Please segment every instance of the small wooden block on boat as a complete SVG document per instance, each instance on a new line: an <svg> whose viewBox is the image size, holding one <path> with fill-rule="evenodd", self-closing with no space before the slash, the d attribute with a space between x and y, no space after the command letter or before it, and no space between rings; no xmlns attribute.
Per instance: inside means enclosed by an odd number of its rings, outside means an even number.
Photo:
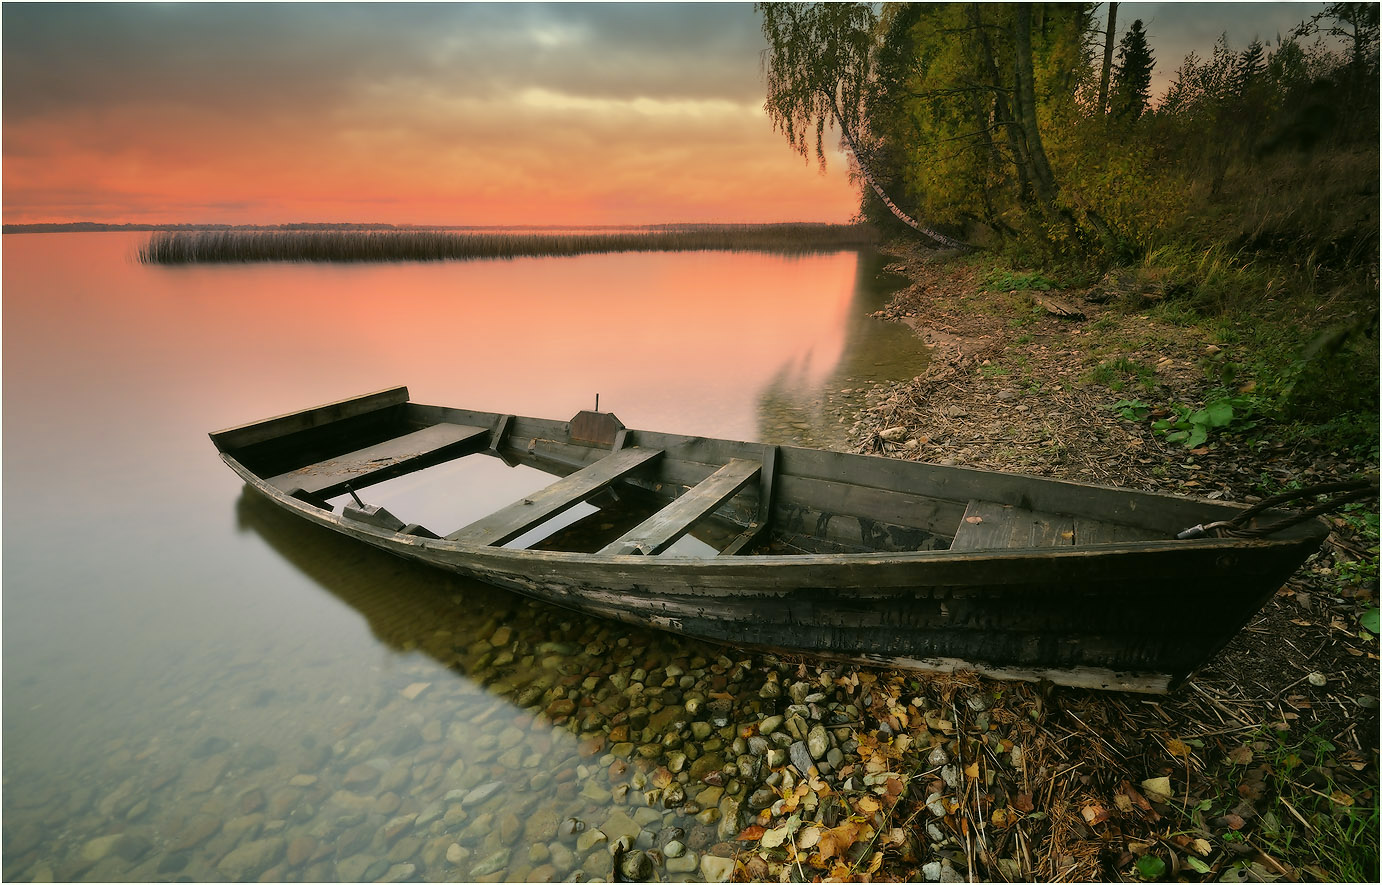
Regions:
<svg viewBox="0 0 1382 885"><path fill-rule="evenodd" d="M399 469L430 455L477 449L486 444L489 428L440 423L366 448L294 470L268 479L269 484L285 491L297 489L320 498L329 498L342 492L347 484L358 488L407 471Z"/></svg>
<svg viewBox="0 0 1382 885"><path fill-rule="evenodd" d="M527 497L448 535L446 539L484 546L500 545L520 535L544 521L587 499L600 490L662 454L661 450L632 447L609 455Z"/></svg>
<svg viewBox="0 0 1382 885"><path fill-rule="evenodd" d="M1072 517L1033 511L989 501L970 500L950 549L954 551L1060 546L1072 546L1074 542L1074 526Z"/></svg>
<svg viewBox="0 0 1382 885"><path fill-rule="evenodd" d="M734 459L624 535L598 552L608 554L641 554L650 555L662 552L688 531L697 521L735 495L760 472L761 464L745 459Z"/></svg>
<svg viewBox="0 0 1382 885"><path fill-rule="evenodd" d="M613 445L618 432L624 429L624 425L611 413L585 410L578 413L570 422L569 437L575 441L586 442L602 445Z"/></svg>
<svg viewBox="0 0 1382 885"><path fill-rule="evenodd" d="M383 507L375 505L367 505L363 507L358 507L353 504L346 504L341 514L346 518L394 531L400 531L405 527L404 523Z"/></svg>

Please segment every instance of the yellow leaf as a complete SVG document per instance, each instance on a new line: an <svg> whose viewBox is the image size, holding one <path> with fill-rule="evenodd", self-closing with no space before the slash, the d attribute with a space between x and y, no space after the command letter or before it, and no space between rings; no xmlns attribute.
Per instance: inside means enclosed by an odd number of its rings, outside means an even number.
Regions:
<svg viewBox="0 0 1382 885"><path fill-rule="evenodd" d="M868 873L872 874L878 871L881 866L883 859L883 852L875 852L870 861L867 868Z"/></svg>
<svg viewBox="0 0 1382 885"><path fill-rule="evenodd" d="M859 812L865 814L873 814L881 809L881 804L878 800L871 796L866 795L859 799L856 806Z"/></svg>
<svg viewBox="0 0 1382 885"><path fill-rule="evenodd" d="M993 811L991 820L994 826L999 827L1005 827L1008 825L1010 816L1007 808L998 808Z"/></svg>
<svg viewBox="0 0 1382 885"><path fill-rule="evenodd" d="M816 846L820 841L824 831L823 828L814 826L803 829L800 834L797 841L797 847L802 850L808 850Z"/></svg>
<svg viewBox="0 0 1382 885"><path fill-rule="evenodd" d="M1354 802L1353 796L1338 790L1333 792L1330 798L1336 803L1343 806L1352 806Z"/></svg>
<svg viewBox="0 0 1382 885"><path fill-rule="evenodd" d="M1166 747L1169 754L1176 757L1188 758L1192 751L1190 746L1178 739L1172 738L1166 742Z"/></svg>
<svg viewBox="0 0 1382 885"><path fill-rule="evenodd" d="M970 779L979 779L979 763L977 759L974 762L964 768L966 777Z"/></svg>

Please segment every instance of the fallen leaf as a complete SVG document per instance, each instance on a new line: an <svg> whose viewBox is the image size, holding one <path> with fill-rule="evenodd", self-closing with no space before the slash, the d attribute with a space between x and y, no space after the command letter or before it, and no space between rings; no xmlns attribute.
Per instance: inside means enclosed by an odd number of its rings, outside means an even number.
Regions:
<svg viewBox="0 0 1382 885"><path fill-rule="evenodd" d="M1197 838L1191 843L1191 847L1202 856L1208 856L1212 850L1212 844L1203 838Z"/></svg>
<svg viewBox="0 0 1382 885"><path fill-rule="evenodd" d="M1000 828L1008 826L1010 822L1010 815L1008 810L1004 808L998 808L993 811L991 818L993 825Z"/></svg>
<svg viewBox="0 0 1382 885"><path fill-rule="evenodd" d="M983 522L982 517L976 516L964 517L966 523L973 524L979 524Z"/></svg>
<svg viewBox="0 0 1382 885"><path fill-rule="evenodd" d="M1166 748L1169 754L1175 757L1188 758L1192 752L1190 746L1178 739L1172 738L1166 741Z"/></svg>
<svg viewBox="0 0 1382 885"><path fill-rule="evenodd" d="M1026 813L1032 811L1034 807L1031 795L1027 793L1018 793L1013 799L1012 806L1020 812Z"/></svg>
<svg viewBox="0 0 1382 885"><path fill-rule="evenodd" d="M1342 791L1335 790L1330 797L1335 803L1346 807L1351 806L1355 803L1352 796Z"/></svg>
<svg viewBox="0 0 1382 885"><path fill-rule="evenodd" d="M1168 777L1153 778L1142 781L1141 786L1143 791L1151 801L1165 803L1170 802L1174 794Z"/></svg>
<svg viewBox="0 0 1382 885"><path fill-rule="evenodd" d="M1239 765L1248 765L1253 759L1253 751L1248 745L1242 745L1230 751L1227 755L1230 762Z"/></svg>
<svg viewBox="0 0 1382 885"><path fill-rule="evenodd" d="M736 837L736 841L757 841L761 840L766 831L764 827L757 825L749 825Z"/></svg>
<svg viewBox="0 0 1382 885"><path fill-rule="evenodd" d="M769 849L779 847L790 835L788 827L784 825L767 831L762 834L760 843L762 847Z"/></svg>
<svg viewBox="0 0 1382 885"><path fill-rule="evenodd" d="M841 855L853 845L857 837L858 830L855 824L845 823L825 831L822 835L818 847L821 857L825 860Z"/></svg>
<svg viewBox="0 0 1382 885"><path fill-rule="evenodd" d="M977 760L964 768L967 779L976 780L979 778L979 762Z"/></svg>
<svg viewBox="0 0 1382 885"><path fill-rule="evenodd" d="M815 826L802 829L796 843L798 849L803 850L808 850L816 846L819 842L824 831L822 827Z"/></svg>
<svg viewBox="0 0 1382 885"><path fill-rule="evenodd" d="M857 810L862 814L871 815L881 809L881 804L878 800L871 796L862 796L857 802L856 805Z"/></svg>
<svg viewBox="0 0 1382 885"><path fill-rule="evenodd" d="M1226 814L1220 819L1222 823L1234 831L1241 830L1246 822L1238 815L1231 812Z"/></svg>
<svg viewBox="0 0 1382 885"><path fill-rule="evenodd" d="M1133 803L1130 797L1123 793L1118 793L1113 796L1115 805L1120 812L1126 814L1131 812L1133 808Z"/></svg>
<svg viewBox="0 0 1382 885"><path fill-rule="evenodd" d="M1110 817L1109 813L1105 807L1098 803L1091 803L1084 806L1081 810L1081 814L1087 824L1092 826L1106 821Z"/></svg>

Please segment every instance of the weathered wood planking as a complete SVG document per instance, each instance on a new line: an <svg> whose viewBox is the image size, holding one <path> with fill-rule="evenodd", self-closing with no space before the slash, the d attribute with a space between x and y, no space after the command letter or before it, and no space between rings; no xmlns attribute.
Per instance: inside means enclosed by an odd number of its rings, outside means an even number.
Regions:
<svg viewBox="0 0 1382 885"><path fill-rule="evenodd" d="M599 551L600 553L653 555L663 551L690 530L694 524L736 494L759 474L762 465L743 459L734 459L672 502L654 515Z"/></svg>
<svg viewBox="0 0 1382 885"><path fill-rule="evenodd" d="M408 388L400 386L330 403L211 433L211 438L220 451L230 451L359 415L408 402Z"/></svg>
<svg viewBox="0 0 1382 885"><path fill-rule="evenodd" d="M1231 639L1328 533L1320 521L1299 524L1267 538L1174 540L1174 530L1242 512L1238 505L891 459L620 429L609 442L572 437L572 423L396 402L396 396L339 403L235 430L245 446L221 450L223 458L253 489L300 517L394 553L574 609L743 647L755 646L924 669L970 667L1005 678L1048 678L1063 684L1145 691L1171 688ZM297 466L338 460L446 423L482 429L476 444L512 463L528 464L567 478L446 538L359 507L333 513L317 495L271 483ZM636 486L666 502L643 537L657 542L710 514L745 527L734 547L771 519L773 535L822 541L823 555L723 555L708 559L509 549L497 546L617 482L621 491ZM368 458L362 465L370 479L410 467L410 461L381 470ZM732 493L720 478L758 473ZM1145 623L1178 622L1177 631L1146 631Z"/></svg>
<svg viewBox="0 0 1382 885"><path fill-rule="evenodd" d="M662 455L660 450L633 447L611 454L549 486L448 535L446 539L469 545L489 546L503 544L522 534L549 518L558 514L583 501L605 487Z"/></svg>
<svg viewBox="0 0 1382 885"><path fill-rule="evenodd" d="M402 435L329 460L312 464L269 478L267 482L277 488L290 492L296 489L319 498L329 498L344 491L346 485L359 488L405 473L408 469L423 466L424 459L434 456L463 454L481 449L490 430L486 427L440 424Z"/></svg>
<svg viewBox="0 0 1382 885"><path fill-rule="evenodd" d="M1075 539L1073 517L1037 512L989 501L974 500L969 502L950 549L953 551L1058 546L1073 546Z"/></svg>

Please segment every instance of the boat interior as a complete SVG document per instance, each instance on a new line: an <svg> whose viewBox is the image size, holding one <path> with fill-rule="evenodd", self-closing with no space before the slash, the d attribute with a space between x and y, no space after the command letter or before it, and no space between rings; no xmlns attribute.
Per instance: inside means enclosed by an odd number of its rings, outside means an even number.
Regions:
<svg viewBox="0 0 1382 885"><path fill-rule="evenodd" d="M1008 550L1172 541L1179 530L1234 514L1228 505L1023 476L840 453L629 430L610 412L583 411L563 422L410 403L406 388L396 388L211 434L218 448L271 488L349 520L424 538L443 538L469 546L508 546L615 555L730 556L750 554ZM473 456L541 470L551 482L463 524L424 526L363 500L360 493L371 486Z"/></svg>

